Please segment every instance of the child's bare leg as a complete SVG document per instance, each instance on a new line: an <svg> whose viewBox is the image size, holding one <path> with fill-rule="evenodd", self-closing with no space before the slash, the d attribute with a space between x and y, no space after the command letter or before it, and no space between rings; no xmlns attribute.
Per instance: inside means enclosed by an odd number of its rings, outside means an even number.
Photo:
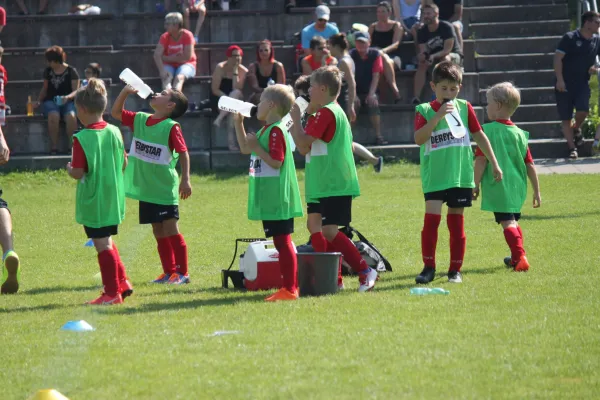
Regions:
<svg viewBox="0 0 600 400"><path fill-rule="evenodd" d="M106 237L104 238L92 239L93 242L96 250L98 254L106 250L112 250L112 241L111 237Z"/></svg>
<svg viewBox="0 0 600 400"><path fill-rule="evenodd" d="M2 246L3 254L5 254L9 251L13 249L12 222L11 215L8 209L4 208L0 208L0 245Z"/></svg>
<svg viewBox="0 0 600 400"><path fill-rule="evenodd" d="M353 153L357 155L360 158L365 160L374 165L378 163L378 157L375 157L372 152L371 152L359 143L353 142L352 145Z"/></svg>
<svg viewBox="0 0 600 400"><path fill-rule="evenodd" d="M173 219L169 219L162 222L162 232L164 236L162 237L168 237L176 235L180 234L179 233L178 224L178 220L175 218L171 218Z"/></svg>

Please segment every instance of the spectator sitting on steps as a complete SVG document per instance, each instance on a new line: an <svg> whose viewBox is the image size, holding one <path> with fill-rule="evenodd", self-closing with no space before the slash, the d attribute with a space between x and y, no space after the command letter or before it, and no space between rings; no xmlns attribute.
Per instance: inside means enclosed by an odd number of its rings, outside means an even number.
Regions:
<svg viewBox="0 0 600 400"><path fill-rule="evenodd" d="M327 47L327 42L323 37L315 36L310 40L310 46L311 54L303 58L301 62L303 75L310 75L315 70L323 66L330 65L337 65L337 60L331 56Z"/></svg>
<svg viewBox="0 0 600 400"><path fill-rule="evenodd" d="M269 81L273 84L286 84L286 79L285 70L283 64L275 59L275 51L270 41L266 39L258 43L256 50L257 61L251 64L248 69L248 79L251 87L254 92L249 101L255 104L259 103L262 92L269 86Z"/></svg>
<svg viewBox="0 0 600 400"><path fill-rule="evenodd" d="M355 107L359 109L366 108L370 117L371 123L375 131L376 141L377 145L384 145L388 143L381 134L380 113L377 91L380 77L383 71L383 62L379 50L370 47L370 38L368 33L362 32L356 32L354 35L356 48L350 51L350 55L354 63L355 69L356 96Z"/></svg>
<svg viewBox="0 0 600 400"><path fill-rule="evenodd" d="M301 36L301 41L305 56L310 54L310 42L315 36L319 36L327 40L330 37L334 34L339 33L338 27L329 22L330 16L330 11L328 7L324 5L321 5L315 8L315 14L316 20L302 29Z"/></svg>
<svg viewBox="0 0 600 400"><path fill-rule="evenodd" d="M462 33L464 28L462 23L463 7L463 0L424 0L423 4L435 4L439 9L439 20L449 22L453 26L458 44L462 50L463 47L463 40Z"/></svg>
<svg viewBox="0 0 600 400"><path fill-rule="evenodd" d="M575 160L578 156L577 146L583 146L584 140L580 128L589 113L590 88L589 83L590 75L598 73L598 68L595 64L596 58L600 53L600 38L597 34L600 26L600 13L589 11L582 15L581 20L582 25L580 29L566 33L558 44L554 57L554 70L556 77L556 98L558 113L561 120L562 131L568 145L570 158ZM575 120L572 124L573 109L575 109Z"/></svg>
<svg viewBox="0 0 600 400"><path fill-rule="evenodd" d="M243 98L243 90L248 69L242 65L243 50L237 45L232 45L227 49L226 54L227 60L219 63L216 67L212 75L211 88L211 107L213 111L219 113L214 122L214 126L220 126L224 119L228 118L228 146L231 151L239 151L233 125L232 114L226 111L219 111L218 106L218 101L221 96L226 96L242 100Z"/></svg>
<svg viewBox="0 0 600 400"><path fill-rule="evenodd" d="M439 9L434 3L433 5L424 5L422 8L422 14L424 25L418 32L419 54L417 55L418 67L415 75L414 88L414 97L412 103L415 105L421 104L420 96L426 81L427 71L441 61L449 61L458 65L462 65L462 51L456 40L454 29L451 24L445 21L440 21L438 17Z"/></svg>
<svg viewBox="0 0 600 400"><path fill-rule="evenodd" d="M194 49L195 41L192 33L188 30L183 28L183 18L181 13L175 12L166 15L165 20L165 26L166 32L162 34L154 52L154 60L160 75L163 89L168 89L172 88L178 91L182 91L183 85L186 79L193 78L196 74L196 64L197 58Z"/></svg>
<svg viewBox="0 0 600 400"><path fill-rule="evenodd" d="M379 50L382 57L383 65L384 75L393 92L395 101L398 102L401 98L396 82L395 71L394 66L396 65L401 71L401 63L398 50L403 36L403 29L400 23L391 19L392 8L388 1L381 1L377 7L377 22L370 25L369 34L371 38L371 46Z"/></svg>
<svg viewBox="0 0 600 400"><path fill-rule="evenodd" d="M183 0L182 9L183 7L183 12L184 28L191 31L190 14L194 13L198 13L198 20L194 32L194 38L196 43L200 42L199 41L199 35L204 21L206 16L207 11L206 7L205 0Z"/></svg>
<svg viewBox="0 0 600 400"><path fill-rule="evenodd" d="M60 46L52 46L46 50L45 55L48 66L44 72L44 80L43 87L38 97L38 101L34 105L36 108L43 104L43 110L48 119L48 128L51 144L51 154L57 154L58 150L59 130L59 123L62 116L66 124L67 135L70 141L77 127L77 122L73 100L80 85L79 76L77 70L66 63L66 54Z"/></svg>

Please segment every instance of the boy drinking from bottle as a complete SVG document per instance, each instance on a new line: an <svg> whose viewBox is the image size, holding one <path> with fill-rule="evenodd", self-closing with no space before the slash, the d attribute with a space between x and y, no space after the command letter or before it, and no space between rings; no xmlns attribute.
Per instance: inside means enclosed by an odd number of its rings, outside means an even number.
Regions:
<svg viewBox="0 0 600 400"><path fill-rule="evenodd" d="M290 138L281 118L288 114L295 100L293 89L285 85L277 84L267 87L262 93L256 116L258 120L265 122L265 126L255 134L246 134L243 124L244 117L239 114L234 114L234 124L238 143L243 154L251 154L249 174L248 209L248 216L250 220L262 221L263 227L266 237L271 237L278 252L281 271L283 278L283 287L273 295L266 298L267 302L293 300L298 299L297 274L297 259L291 236L294 231L294 218L303 215Z"/></svg>
<svg viewBox="0 0 600 400"><path fill-rule="evenodd" d="M124 298L132 294L133 289L127 278L124 266L112 237L118 233L118 225L123 221L125 214L125 195L123 172L127 164L127 160L120 130L116 127L105 122L102 117L107 104L107 92L102 80L92 78L85 87L80 88L76 93L74 101L78 119L86 127L74 136L72 162L67 164L67 169L70 176L78 181L76 199L76 221L83 225L87 236L91 238L98 253L98 259L104 290L100 297L87 303L93 305L110 305L122 303Z"/></svg>
<svg viewBox="0 0 600 400"><path fill-rule="evenodd" d="M456 98L461 90L462 76L461 68L450 62L441 62L433 69L431 87L437 98L430 103L419 104L416 108L415 129L415 141L420 147L420 167L422 183L426 206L423 230L421 234L422 257L424 265L422 272L416 277L416 283L423 284L431 282L435 278L436 264L435 255L443 202L448 206L447 224L450 235L450 265L448 273L448 282L462 283L461 269L466 248L466 236L464 230L464 207L471 207L474 184L473 155L470 140L470 134L491 163L493 177L499 182L502 178L502 173L489 142L479 123L470 102ZM464 136L458 138L454 137L446 118L451 118L453 129L461 129ZM455 117L458 112L459 118Z"/></svg>
<svg viewBox="0 0 600 400"><path fill-rule="evenodd" d="M315 208L308 213L322 214L321 224L311 234L311 243L315 251L324 252L331 250L341 252L345 260L359 276L359 292L369 291L374 287L377 277L377 272L368 266L350 239L338 230L338 226L346 226L351 223L352 200L360 195L359 184L352 149L352 134L349 122L344 111L336 101L342 82L342 75L337 67L327 66L318 69L311 74L310 99L318 108L314 118L309 120L305 130L302 126L299 106L294 105L291 112L293 122L292 133L296 145L303 154L307 154L306 173L306 197Z"/></svg>
<svg viewBox="0 0 600 400"><path fill-rule="evenodd" d="M481 183L482 196L481 209L494 212L496 222L503 227L505 239L511 251L511 256L504 259L505 264L517 271L527 271L530 267L523 245L523 233L518 222L521 215L521 210L527 195L527 176L533 185L533 207L538 208L541 204L541 197L538 178L534 163L528 145L528 132L521 130L511 121L511 117L520 104L520 94L518 89L509 82L504 82L495 85L487 91L487 111L488 117L491 122L483 125L485 131L495 155L502 166L504 175L502 181L498 182L493 178L493 172L488 164L486 157L479 147L476 151L474 200L479 196Z"/></svg>
<svg viewBox="0 0 600 400"><path fill-rule="evenodd" d="M163 272L152 283L177 285L189 283L187 246L185 240L178 227L179 213L179 197L186 200L192 193L190 178L190 165L189 156L180 125L176 120L186 112L188 107L188 99L178 90L167 89L153 95L150 104L154 111L152 115L141 112L132 112L123 109L126 98L137 91L128 85L120 93L112 108L112 116L134 131L129 155L130 159L125 174L125 188L127 197L139 200L139 224L151 224L156 241ZM180 183L176 167L178 159L181 163L182 178Z"/></svg>

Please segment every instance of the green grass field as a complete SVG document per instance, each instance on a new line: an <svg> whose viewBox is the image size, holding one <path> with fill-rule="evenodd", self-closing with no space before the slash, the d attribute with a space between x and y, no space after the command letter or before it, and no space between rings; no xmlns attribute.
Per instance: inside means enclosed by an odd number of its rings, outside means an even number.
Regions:
<svg viewBox="0 0 600 400"><path fill-rule="evenodd" d="M261 226L246 219L247 182L244 176L195 176L193 197L181 206L181 229L188 243L192 284L182 287L155 286L148 284L161 270L150 227L137 225L137 204L128 201L127 217L116 240L136 291L122 306L97 308L81 305L99 295L95 250L83 246L86 240L83 229L74 222L75 183L62 172L9 174L1 177L2 189L13 213L16 247L23 264L21 292L0 298L0 399L26 399L41 388L55 388L71 399L263 399L528 398L597 398L600 385L600 311L598 231L600 175L541 176L543 207L534 211L527 201L522 222L531 270L527 273L508 272L501 261L509 252L492 214L480 212L478 204L466 213L467 248L462 285L448 284L442 275L432 285L450 289L450 296L410 296L416 274L421 271L420 236L424 208L417 166L395 164L376 176L370 168L360 168L362 195L355 203L354 224L390 259L395 272L383 274L373 293L356 294L357 280L346 278L346 290L338 295L274 304L262 302L266 293L228 291L220 288L220 272L231 260L235 238L261 236ZM442 221L438 249L438 269L444 273L448 262L448 231ZM86 319L97 331L82 333L60 331L65 321ZM295 244L306 241L305 220L297 219ZM238 335L212 336L218 330L237 330Z"/></svg>

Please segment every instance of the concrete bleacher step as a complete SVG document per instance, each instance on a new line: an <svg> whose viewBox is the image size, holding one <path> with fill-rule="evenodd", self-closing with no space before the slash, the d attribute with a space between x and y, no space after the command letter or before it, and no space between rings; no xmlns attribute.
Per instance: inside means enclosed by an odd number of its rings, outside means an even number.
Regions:
<svg viewBox="0 0 600 400"><path fill-rule="evenodd" d="M515 113L512 119L515 123L524 122L549 121L557 120L557 112L555 104L526 104L520 106Z"/></svg>
<svg viewBox="0 0 600 400"><path fill-rule="evenodd" d="M504 71L482 72L478 74L480 88L487 88L499 82L507 81L511 81L517 86L522 88L533 87L541 87L554 85L555 76L553 69L546 69L542 70L524 70ZM546 67L552 67L550 65Z"/></svg>
<svg viewBox="0 0 600 400"><path fill-rule="evenodd" d="M498 6L488 6L467 8L469 23L508 22L514 21L516 15L520 21L560 20L569 18L567 4L545 4L541 5L524 3L520 5L508 5L498 2Z"/></svg>
<svg viewBox="0 0 600 400"><path fill-rule="evenodd" d="M570 21L567 19L561 19L559 20L535 21L521 21L486 23L476 23L470 24L470 37L474 39L489 38L504 38L519 37L540 36L540 32L545 36L554 36L561 35L570 30Z"/></svg>
<svg viewBox="0 0 600 400"><path fill-rule="evenodd" d="M543 37L502 38L480 39L474 39L474 50L477 55L500 55L515 54L538 53L553 53L555 50L562 36L545 36Z"/></svg>
<svg viewBox="0 0 600 400"><path fill-rule="evenodd" d="M206 171L207 169L220 170L236 170L242 173L248 164L249 156L226 150L203 150L199 151L190 151L190 161L192 172ZM43 155L23 155L11 157L10 162L2 167L5 172L19 170L64 169L66 164L71 159L71 155L59 155L55 156ZM367 146L375 155L382 155L388 162L392 161L407 160L418 163L420 148L415 144L405 144L403 145ZM559 139L533 139L528 142L534 159L566 157L566 141ZM580 156L590 156L592 140L587 140L579 151ZM301 170L304 166L304 157L295 152L294 156L296 167ZM356 159L357 164L361 161Z"/></svg>
<svg viewBox="0 0 600 400"><path fill-rule="evenodd" d="M479 55L476 59L477 70L481 72L486 71L500 71L523 70L527 69L532 70L546 68L552 66L554 53L529 53L527 54L515 54L493 55Z"/></svg>
<svg viewBox="0 0 600 400"><path fill-rule="evenodd" d="M525 3L531 5L537 5L560 4L567 4L568 0L510 0L503 0L500 2L498 0L464 0L464 7L490 7L497 6L501 3L503 5L519 6Z"/></svg>
<svg viewBox="0 0 600 400"><path fill-rule="evenodd" d="M551 86L546 87L520 88L521 96L521 104L549 104L555 102L555 89ZM479 104L486 104L486 95L487 89L480 89L480 95Z"/></svg>

